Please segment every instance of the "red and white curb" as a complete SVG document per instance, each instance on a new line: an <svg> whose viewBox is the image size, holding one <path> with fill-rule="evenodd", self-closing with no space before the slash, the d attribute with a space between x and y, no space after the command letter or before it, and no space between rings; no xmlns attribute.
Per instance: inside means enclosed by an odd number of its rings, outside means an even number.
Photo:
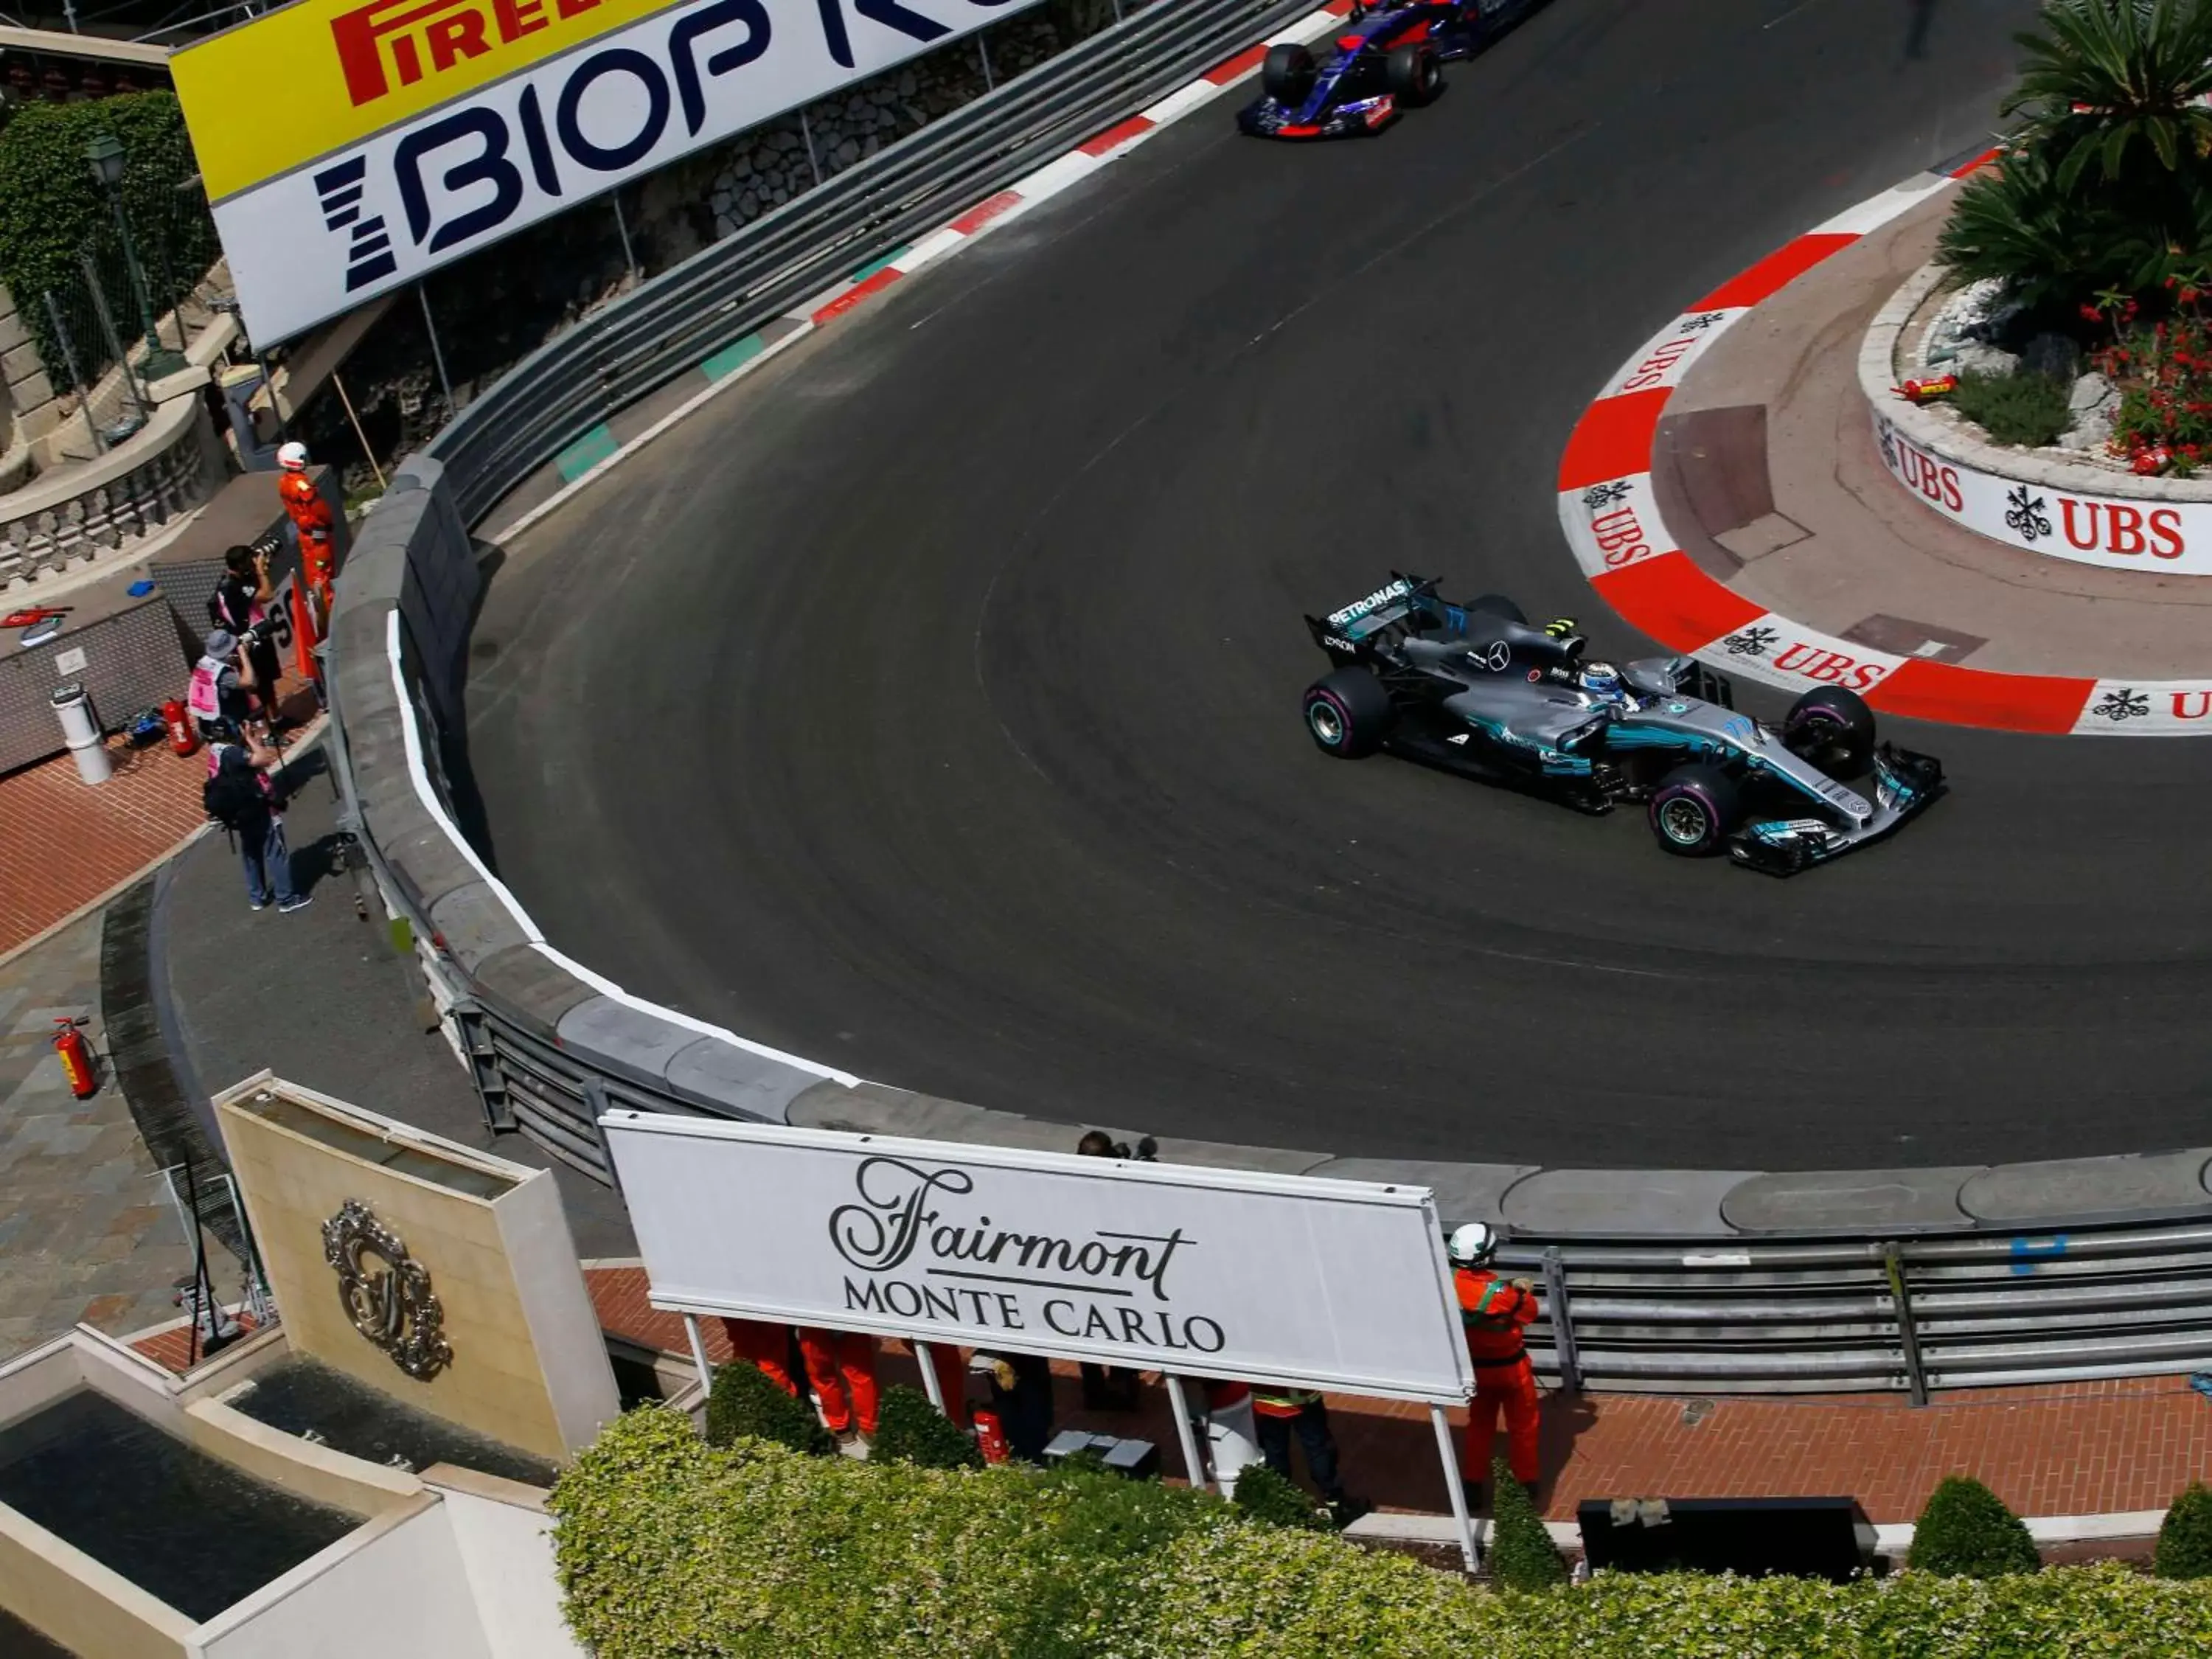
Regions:
<svg viewBox="0 0 2212 1659"><path fill-rule="evenodd" d="M1615 374L1579 420L1561 460L1557 485L1561 526L1591 585L1625 620L1670 649L1696 657L1724 672L1793 691L1835 684L1860 692L1875 710L1926 721L2032 733L2168 736L2212 733L2212 681L2154 682L2007 673L1889 653L1813 629L1749 600L1699 568L1674 538L1658 509L1651 484L1652 441L1674 389L1711 344L1755 307L1813 268L1980 167L1993 151L1948 172L1922 173L1810 230L1706 295L1657 334Z"/></svg>
<svg viewBox="0 0 2212 1659"><path fill-rule="evenodd" d="M1260 67L1270 46L1281 42L1308 43L1334 31L1352 9L1352 0L1331 1L1218 64L1193 81L1102 131L892 254L806 301L721 356L737 359L723 368L713 358L702 366L710 380L707 387L605 455L577 477L491 537L501 544L527 529L737 382L809 334L858 308L902 280L1086 179L1164 128L1213 101Z"/></svg>

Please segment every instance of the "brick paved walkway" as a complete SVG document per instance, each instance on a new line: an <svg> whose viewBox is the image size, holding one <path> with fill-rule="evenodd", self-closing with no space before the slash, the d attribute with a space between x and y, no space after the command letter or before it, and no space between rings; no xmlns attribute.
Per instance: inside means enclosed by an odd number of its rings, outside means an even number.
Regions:
<svg viewBox="0 0 2212 1659"><path fill-rule="evenodd" d="M2191 1479L2212 1480L2212 1403L2177 1376L2062 1386L1961 1391L1916 1411L1900 1397L1855 1395L1701 1400L1634 1395L1551 1396L1546 1400L1544 1445L1547 1516L1570 1521L1583 1498L1856 1496L1875 1522L1911 1522L1942 1477L1960 1472L1982 1479L2021 1515L2107 1514L2163 1508ZM1425 1407L1331 1395L1328 1403L1349 1487L1385 1507L1439 1513L1447 1504ZM602 1267L586 1273L605 1328L665 1352L689 1355L680 1318L649 1309L642 1270ZM1061 1424L1153 1438L1171 1470L1178 1467L1163 1389L1151 1389L1140 1413L1101 1414L1081 1409L1073 1366L1055 1365ZM912 1367L902 1353L885 1352L884 1381L911 1380ZM711 1360L729 1357L714 1322L704 1322Z"/></svg>
<svg viewBox="0 0 2212 1659"><path fill-rule="evenodd" d="M176 1316L170 1286L191 1270L191 1259L125 1103L111 1082L89 1101L73 1098L49 1040L54 1015L92 1015L88 1032L96 1050L103 1048L98 1017L101 920L85 918L0 969L0 1359L10 1356L83 1322L118 1335ZM221 1290L232 1293L228 1257L214 1257Z"/></svg>
<svg viewBox="0 0 2212 1659"><path fill-rule="evenodd" d="M168 852L204 823L199 790L205 774L203 757L178 758L163 744L133 752L118 740L110 745L118 769L107 784L88 788L67 754L0 778L0 957L33 938Z"/></svg>

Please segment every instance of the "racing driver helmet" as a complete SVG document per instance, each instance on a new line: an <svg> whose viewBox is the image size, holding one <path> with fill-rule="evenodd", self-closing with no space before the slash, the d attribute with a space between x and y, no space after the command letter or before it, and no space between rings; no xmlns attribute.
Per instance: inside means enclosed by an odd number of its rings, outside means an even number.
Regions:
<svg viewBox="0 0 2212 1659"><path fill-rule="evenodd" d="M1620 673L1613 664L1601 661L1591 661L1583 664L1577 673L1577 681L1581 689L1608 702L1626 701L1626 692Z"/></svg>

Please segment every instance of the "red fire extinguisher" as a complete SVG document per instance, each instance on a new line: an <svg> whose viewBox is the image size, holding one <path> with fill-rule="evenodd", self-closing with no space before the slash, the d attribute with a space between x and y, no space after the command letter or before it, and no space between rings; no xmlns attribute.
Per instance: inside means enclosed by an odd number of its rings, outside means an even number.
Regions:
<svg viewBox="0 0 2212 1659"><path fill-rule="evenodd" d="M56 1017L53 1045L58 1054L74 1097L80 1099L88 1098L98 1092L99 1085L94 1059L88 1042L78 1027L85 1022L81 1018Z"/></svg>
<svg viewBox="0 0 2212 1659"><path fill-rule="evenodd" d="M173 753L180 757L190 757L199 748L199 738L183 701L172 698L162 704L161 714L169 744Z"/></svg>
<svg viewBox="0 0 2212 1659"><path fill-rule="evenodd" d="M997 1413L987 1407L978 1407L973 1413L978 1446L985 1462L989 1465L1003 1464L1008 1461L1011 1449Z"/></svg>

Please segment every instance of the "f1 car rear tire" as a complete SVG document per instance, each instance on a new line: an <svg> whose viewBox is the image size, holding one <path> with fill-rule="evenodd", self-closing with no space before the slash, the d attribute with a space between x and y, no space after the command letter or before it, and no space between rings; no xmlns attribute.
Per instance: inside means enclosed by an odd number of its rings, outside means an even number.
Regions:
<svg viewBox="0 0 2212 1659"><path fill-rule="evenodd" d="M1262 88L1267 96L1279 104L1296 107L1303 106L1311 92L1317 72L1312 55L1305 46L1294 42L1282 42L1269 47L1262 65Z"/></svg>
<svg viewBox="0 0 2212 1659"><path fill-rule="evenodd" d="M1442 68L1434 49L1425 42L1412 42L1392 50L1385 64L1386 85L1396 100L1408 106L1419 106L1432 102L1443 88Z"/></svg>
<svg viewBox="0 0 2212 1659"><path fill-rule="evenodd" d="M1463 608L1467 611L1488 615L1525 625L1528 619L1516 602L1503 595L1492 593L1477 597Z"/></svg>
<svg viewBox="0 0 2212 1659"><path fill-rule="evenodd" d="M1663 779L1649 799L1649 822L1661 848L1679 856L1707 857L1721 852L1741 817L1739 793L1734 781L1718 767L1701 763L1677 767Z"/></svg>
<svg viewBox="0 0 2212 1659"><path fill-rule="evenodd" d="M1310 734L1322 750L1339 758L1358 758L1371 753L1382 744L1395 720L1388 691L1369 670L1355 666L1338 669L1314 684L1304 695L1304 714Z"/></svg>
<svg viewBox="0 0 2212 1659"><path fill-rule="evenodd" d="M1814 689L1799 698L1785 716L1783 731L1785 745L1795 754L1841 777L1855 777L1865 772L1875 744L1876 731L1874 714L1862 697L1848 689L1830 686Z"/></svg>

